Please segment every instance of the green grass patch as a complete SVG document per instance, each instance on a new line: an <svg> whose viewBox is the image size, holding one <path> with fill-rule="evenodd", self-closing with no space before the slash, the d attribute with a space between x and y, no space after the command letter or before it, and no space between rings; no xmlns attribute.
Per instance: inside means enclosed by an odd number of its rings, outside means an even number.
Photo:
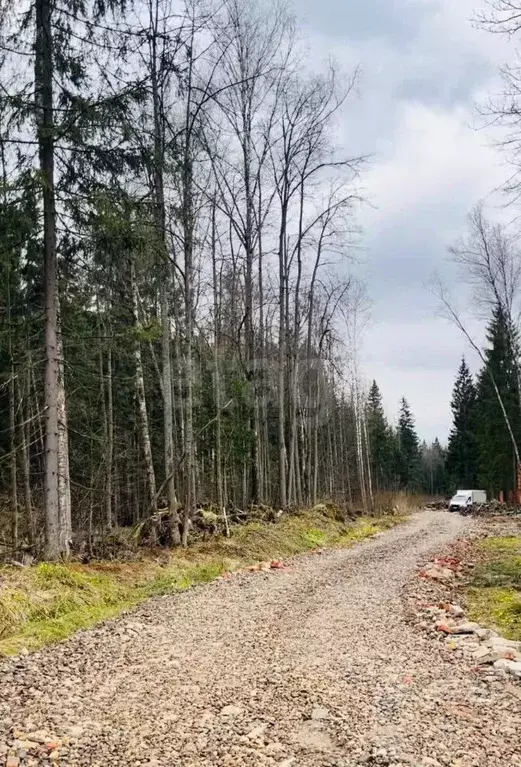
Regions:
<svg viewBox="0 0 521 767"><path fill-rule="evenodd" d="M325 532L319 529L313 528L305 532L305 539L311 549L321 546L323 546L326 540L327 536Z"/></svg>
<svg viewBox="0 0 521 767"><path fill-rule="evenodd" d="M479 546L482 550L491 552L506 553L519 553L521 556L521 537L513 536L508 536L506 537L488 537L479 542Z"/></svg>
<svg viewBox="0 0 521 767"><path fill-rule="evenodd" d="M321 505L315 509L286 517L277 524L252 523L235 529L230 538L217 538L198 544L187 550L164 553L162 561L150 557L130 562L99 562L88 565L73 563L43 563L27 569L0 567L0 656L17 654L24 648L35 650L44 645L60 641L80 630L89 628L103 620L114 617L150 597L171 593L214 580L226 572L234 571L261 561L283 559L318 548L339 546L346 547L404 521L404 515L369 519L361 518L346 526L330 507Z"/></svg>
<svg viewBox="0 0 521 767"><path fill-rule="evenodd" d="M521 640L521 593L513 589L494 587L487 588L471 588L469 592L470 608L470 617L483 625L495 628L509 639Z"/></svg>
<svg viewBox="0 0 521 767"><path fill-rule="evenodd" d="M521 590L521 556L514 558L510 558L500 562L493 562L481 565L476 568L473 577L473 582L475 586L488 587L498 587L511 588Z"/></svg>
<svg viewBox="0 0 521 767"><path fill-rule="evenodd" d="M511 536L507 537L491 537L479 542L477 549L481 560L474 570L469 591L469 605L471 618L485 625L495 628L510 639L521 640L521 537Z"/></svg>
<svg viewBox="0 0 521 767"><path fill-rule="evenodd" d="M357 524L347 529L340 537L337 543L342 546L350 545L380 532L382 530L377 523L372 520L360 519Z"/></svg>

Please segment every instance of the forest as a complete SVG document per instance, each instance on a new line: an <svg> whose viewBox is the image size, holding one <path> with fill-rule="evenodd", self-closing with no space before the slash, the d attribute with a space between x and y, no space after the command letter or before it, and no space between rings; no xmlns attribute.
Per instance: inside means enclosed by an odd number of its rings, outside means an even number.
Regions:
<svg viewBox="0 0 521 767"><path fill-rule="evenodd" d="M337 117L347 106L358 75L341 73L329 64L312 73L305 63L306 47L286 9L276 3L258 10L239 1L121 0L37 0L32 4L4 3L1 21L0 196L0 370L2 537L6 549L29 545L51 559L67 555L71 546L117 526L137 524L163 509L172 517L173 543L187 543L197 509L210 507L226 527L228 511L262 504L281 509L331 498L370 509L379 490L438 488L439 444L421 450L408 404L403 400L396 430L388 426L376 384L367 392L357 368L359 329L366 311L365 287L356 275L357 211L363 202L362 179L366 158L341 154L334 141Z"/></svg>
<svg viewBox="0 0 521 767"><path fill-rule="evenodd" d="M12 0L0 0L0 767L384 767L521 767L521 262L519 214L521 174L521 0ZM448 500L459 489L485 489L490 503L475 492L457 512Z"/></svg>

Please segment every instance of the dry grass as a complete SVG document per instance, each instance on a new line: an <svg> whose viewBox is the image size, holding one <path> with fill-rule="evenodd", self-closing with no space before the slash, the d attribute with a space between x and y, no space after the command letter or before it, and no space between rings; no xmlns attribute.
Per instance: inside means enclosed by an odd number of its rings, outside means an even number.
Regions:
<svg viewBox="0 0 521 767"><path fill-rule="evenodd" d="M375 510L377 515L384 515L391 514L406 515L411 513L415 510L424 507L428 499L423 495L410 494L403 492L380 492L375 495Z"/></svg>

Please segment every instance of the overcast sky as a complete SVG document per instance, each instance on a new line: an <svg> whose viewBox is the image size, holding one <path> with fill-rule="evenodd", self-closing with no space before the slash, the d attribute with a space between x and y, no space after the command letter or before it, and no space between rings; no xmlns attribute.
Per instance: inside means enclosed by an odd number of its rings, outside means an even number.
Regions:
<svg viewBox="0 0 521 767"><path fill-rule="evenodd" d="M449 403L456 372L463 352L475 370L479 367L463 337L441 317L428 283L436 271L454 285L453 268L447 260L447 247L465 232L467 214L480 199L485 199L494 215L503 200L493 192L508 174L502 158L493 146L494 130L478 130L476 105L498 90L498 69L513 56L512 44L501 37L475 29L470 18L483 0L292 0L295 11L310 38L313 55L334 58L345 72L360 64L361 74L358 93L351 101L343 119L340 139L350 154L367 153L373 156L364 184L370 202L361 213L363 268L372 304L372 320L366 332L362 354L363 369L367 380L376 379L382 391L388 415L394 420L401 395L409 399L421 438L446 440L451 422Z"/></svg>

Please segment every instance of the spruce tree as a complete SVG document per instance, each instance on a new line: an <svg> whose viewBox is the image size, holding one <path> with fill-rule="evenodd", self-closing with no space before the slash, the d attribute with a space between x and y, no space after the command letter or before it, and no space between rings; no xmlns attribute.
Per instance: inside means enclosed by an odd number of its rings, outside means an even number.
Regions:
<svg viewBox="0 0 521 767"><path fill-rule="evenodd" d="M393 474L392 467L392 438L387 420L384 413L381 393L375 380L373 382L369 392L366 409L367 428L369 441L372 476L376 482L376 490L389 489Z"/></svg>
<svg viewBox="0 0 521 767"><path fill-rule="evenodd" d="M414 491L419 489L420 481L420 453L419 442L415 427L414 417L411 412L410 407L406 399L401 398L398 428L399 452L399 474L401 486L405 489Z"/></svg>
<svg viewBox="0 0 521 767"><path fill-rule="evenodd" d="M490 495L497 495L500 490L508 491L516 488L516 479L515 452L494 384L496 385L510 423L515 438L518 444L521 436L521 422L516 361L518 341L516 332L509 324L501 308L497 307L494 311L487 335L488 347L485 353L485 365L478 377L476 415L476 431L479 450L479 460L478 481Z"/></svg>
<svg viewBox="0 0 521 767"><path fill-rule="evenodd" d="M453 415L453 424L449 438L447 458L447 470L450 489L455 491L458 487L473 488L477 486L478 461L478 447L476 439L476 389L469 369L464 358L463 358L459 368L452 396L451 407Z"/></svg>

